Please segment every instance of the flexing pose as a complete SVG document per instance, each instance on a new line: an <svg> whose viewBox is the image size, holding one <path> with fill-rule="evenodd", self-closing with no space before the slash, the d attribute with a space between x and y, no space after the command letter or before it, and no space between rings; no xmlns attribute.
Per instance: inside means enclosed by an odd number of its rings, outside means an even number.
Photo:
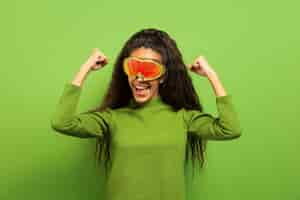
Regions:
<svg viewBox="0 0 300 200"><path fill-rule="evenodd" d="M152 28L140 30L132 35L121 50L114 64L111 82L101 104L96 108L83 113L76 114L76 108L78 104L84 81L90 72L100 70L108 64L108 59L99 49L95 48L89 58L81 67L72 82L67 82L51 121L51 126L56 132L80 138L96 138L96 159L105 161L105 170L108 174L107 181L107 196L109 200L185 200L184 165L189 158L198 159L203 166L206 140L230 140L240 137L242 130L240 126L238 115L233 104L231 95L227 94L220 81L218 74L211 67L203 56L199 56L193 63L186 65L175 42L166 32ZM200 102L189 75L188 70L208 79L214 91L218 113L217 117L205 112Z"/></svg>

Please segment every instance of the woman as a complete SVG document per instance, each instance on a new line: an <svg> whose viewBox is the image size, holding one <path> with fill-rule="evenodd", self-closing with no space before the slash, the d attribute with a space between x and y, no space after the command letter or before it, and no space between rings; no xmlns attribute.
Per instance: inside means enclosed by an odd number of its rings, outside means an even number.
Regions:
<svg viewBox="0 0 300 200"><path fill-rule="evenodd" d="M148 28L133 34L125 44L117 58L114 67L111 81L103 102L98 108L79 114L75 114L76 109L82 89L83 82L91 71L103 68L108 62L108 58L97 48L82 66L71 83L66 83L64 90L52 119L51 126L55 131L72 136L84 138L96 138L96 154L99 160L105 159L105 168L109 175L107 181L107 197L111 200L135 200L139 199L148 200L185 200L184 173L184 160L187 161L189 156L189 149L193 150L191 156L193 160L198 159L203 166L206 140L230 140L241 136L241 130L237 113L232 102L232 96L226 93L216 73L207 62L203 56L199 56L193 63L187 66L183 62L182 56L175 42L166 32L152 28ZM219 116L215 117L208 113L204 112L194 88L190 77L188 73L188 69L199 75L207 78L210 82L216 95L216 102Z"/></svg>

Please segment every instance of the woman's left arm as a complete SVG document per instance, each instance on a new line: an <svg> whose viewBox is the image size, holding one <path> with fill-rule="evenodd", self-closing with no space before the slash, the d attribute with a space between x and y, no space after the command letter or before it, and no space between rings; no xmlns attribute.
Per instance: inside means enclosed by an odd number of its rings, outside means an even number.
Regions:
<svg viewBox="0 0 300 200"><path fill-rule="evenodd" d="M211 140L229 140L241 137L242 131L239 120L238 115L232 102L232 95L226 95L224 96L216 96L216 104L218 112L218 116L216 117L209 113L202 112L198 110L187 110L183 109L183 118L185 122L188 133L196 135L204 139Z"/></svg>
<svg viewBox="0 0 300 200"><path fill-rule="evenodd" d="M227 94L216 72L211 68L206 60L203 56L197 58L193 64L189 65L190 70L202 76L207 77L211 84L213 88L216 95L216 104L218 112L218 117L215 117L208 113L201 112L197 110L184 110L184 118L186 122L188 131L200 136L206 139L221 140L232 139L240 137L242 131L239 120L237 112L233 104L232 100L232 96Z"/></svg>

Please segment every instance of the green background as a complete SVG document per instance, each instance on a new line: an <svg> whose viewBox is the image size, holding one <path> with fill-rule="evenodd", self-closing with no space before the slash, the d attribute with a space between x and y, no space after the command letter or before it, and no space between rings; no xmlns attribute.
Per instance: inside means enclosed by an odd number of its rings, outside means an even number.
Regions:
<svg viewBox="0 0 300 200"><path fill-rule="evenodd" d="M299 110L299 66L300 62L299 51L300 39L299 16L298 12L300 3L292 0L280 1L240 1L236 0L226 1L98 1L33 1L6 2L1 11L2 24L1 43L1 122L0 199L6 200L21 199L51 199L93 200L100 199L104 190L103 171L95 166L93 155L95 147L95 139L82 139L61 135L51 130L50 119L66 82L71 81L94 47L98 47L109 58L110 63L100 71L96 71L90 75L85 83L77 112L96 107L100 102L111 77L112 67L116 57L124 43L133 33L143 28L154 27L167 31L177 42L186 63L191 63L198 55L204 55L218 74L227 92L231 94L240 116L243 134L240 139L229 141L209 141L207 167L191 179L191 168L187 170L186 183L188 199L230 200L247 199L293 200L300 199L300 165L299 146L300 141ZM190 72L193 80L206 111L217 115L214 92L208 80Z"/></svg>

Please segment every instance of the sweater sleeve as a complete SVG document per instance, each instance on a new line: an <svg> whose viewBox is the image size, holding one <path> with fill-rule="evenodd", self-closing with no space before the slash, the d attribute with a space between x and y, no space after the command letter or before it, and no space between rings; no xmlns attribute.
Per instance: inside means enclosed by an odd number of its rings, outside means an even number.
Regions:
<svg viewBox="0 0 300 200"><path fill-rule="evenodd" d="M98 137L102 137L104 132L108 131L111 126L112 122L112 111L109 107L103 111L96 111L88 113L82 113L76 114L76 108L78 104L82 89L81 87L68 82L65 85L63 92L60 98L55 111L54 112L51 119L51 128L57 132L71 136L83 138Z"/></svg>
<svg viewBox="0 0 300 200"><path fill-rule="evenodd" d="M202 112L198 110L183 110L183 115L184 119L188 132L196 135L204 139L215 140L228 140L237 138L241 136L242 131L239 120L237 112L233 104L232 99L232 95L227 95L223 96L216 96L216 104L218 113L218 117L214 117L212 114Z"/></svg>

